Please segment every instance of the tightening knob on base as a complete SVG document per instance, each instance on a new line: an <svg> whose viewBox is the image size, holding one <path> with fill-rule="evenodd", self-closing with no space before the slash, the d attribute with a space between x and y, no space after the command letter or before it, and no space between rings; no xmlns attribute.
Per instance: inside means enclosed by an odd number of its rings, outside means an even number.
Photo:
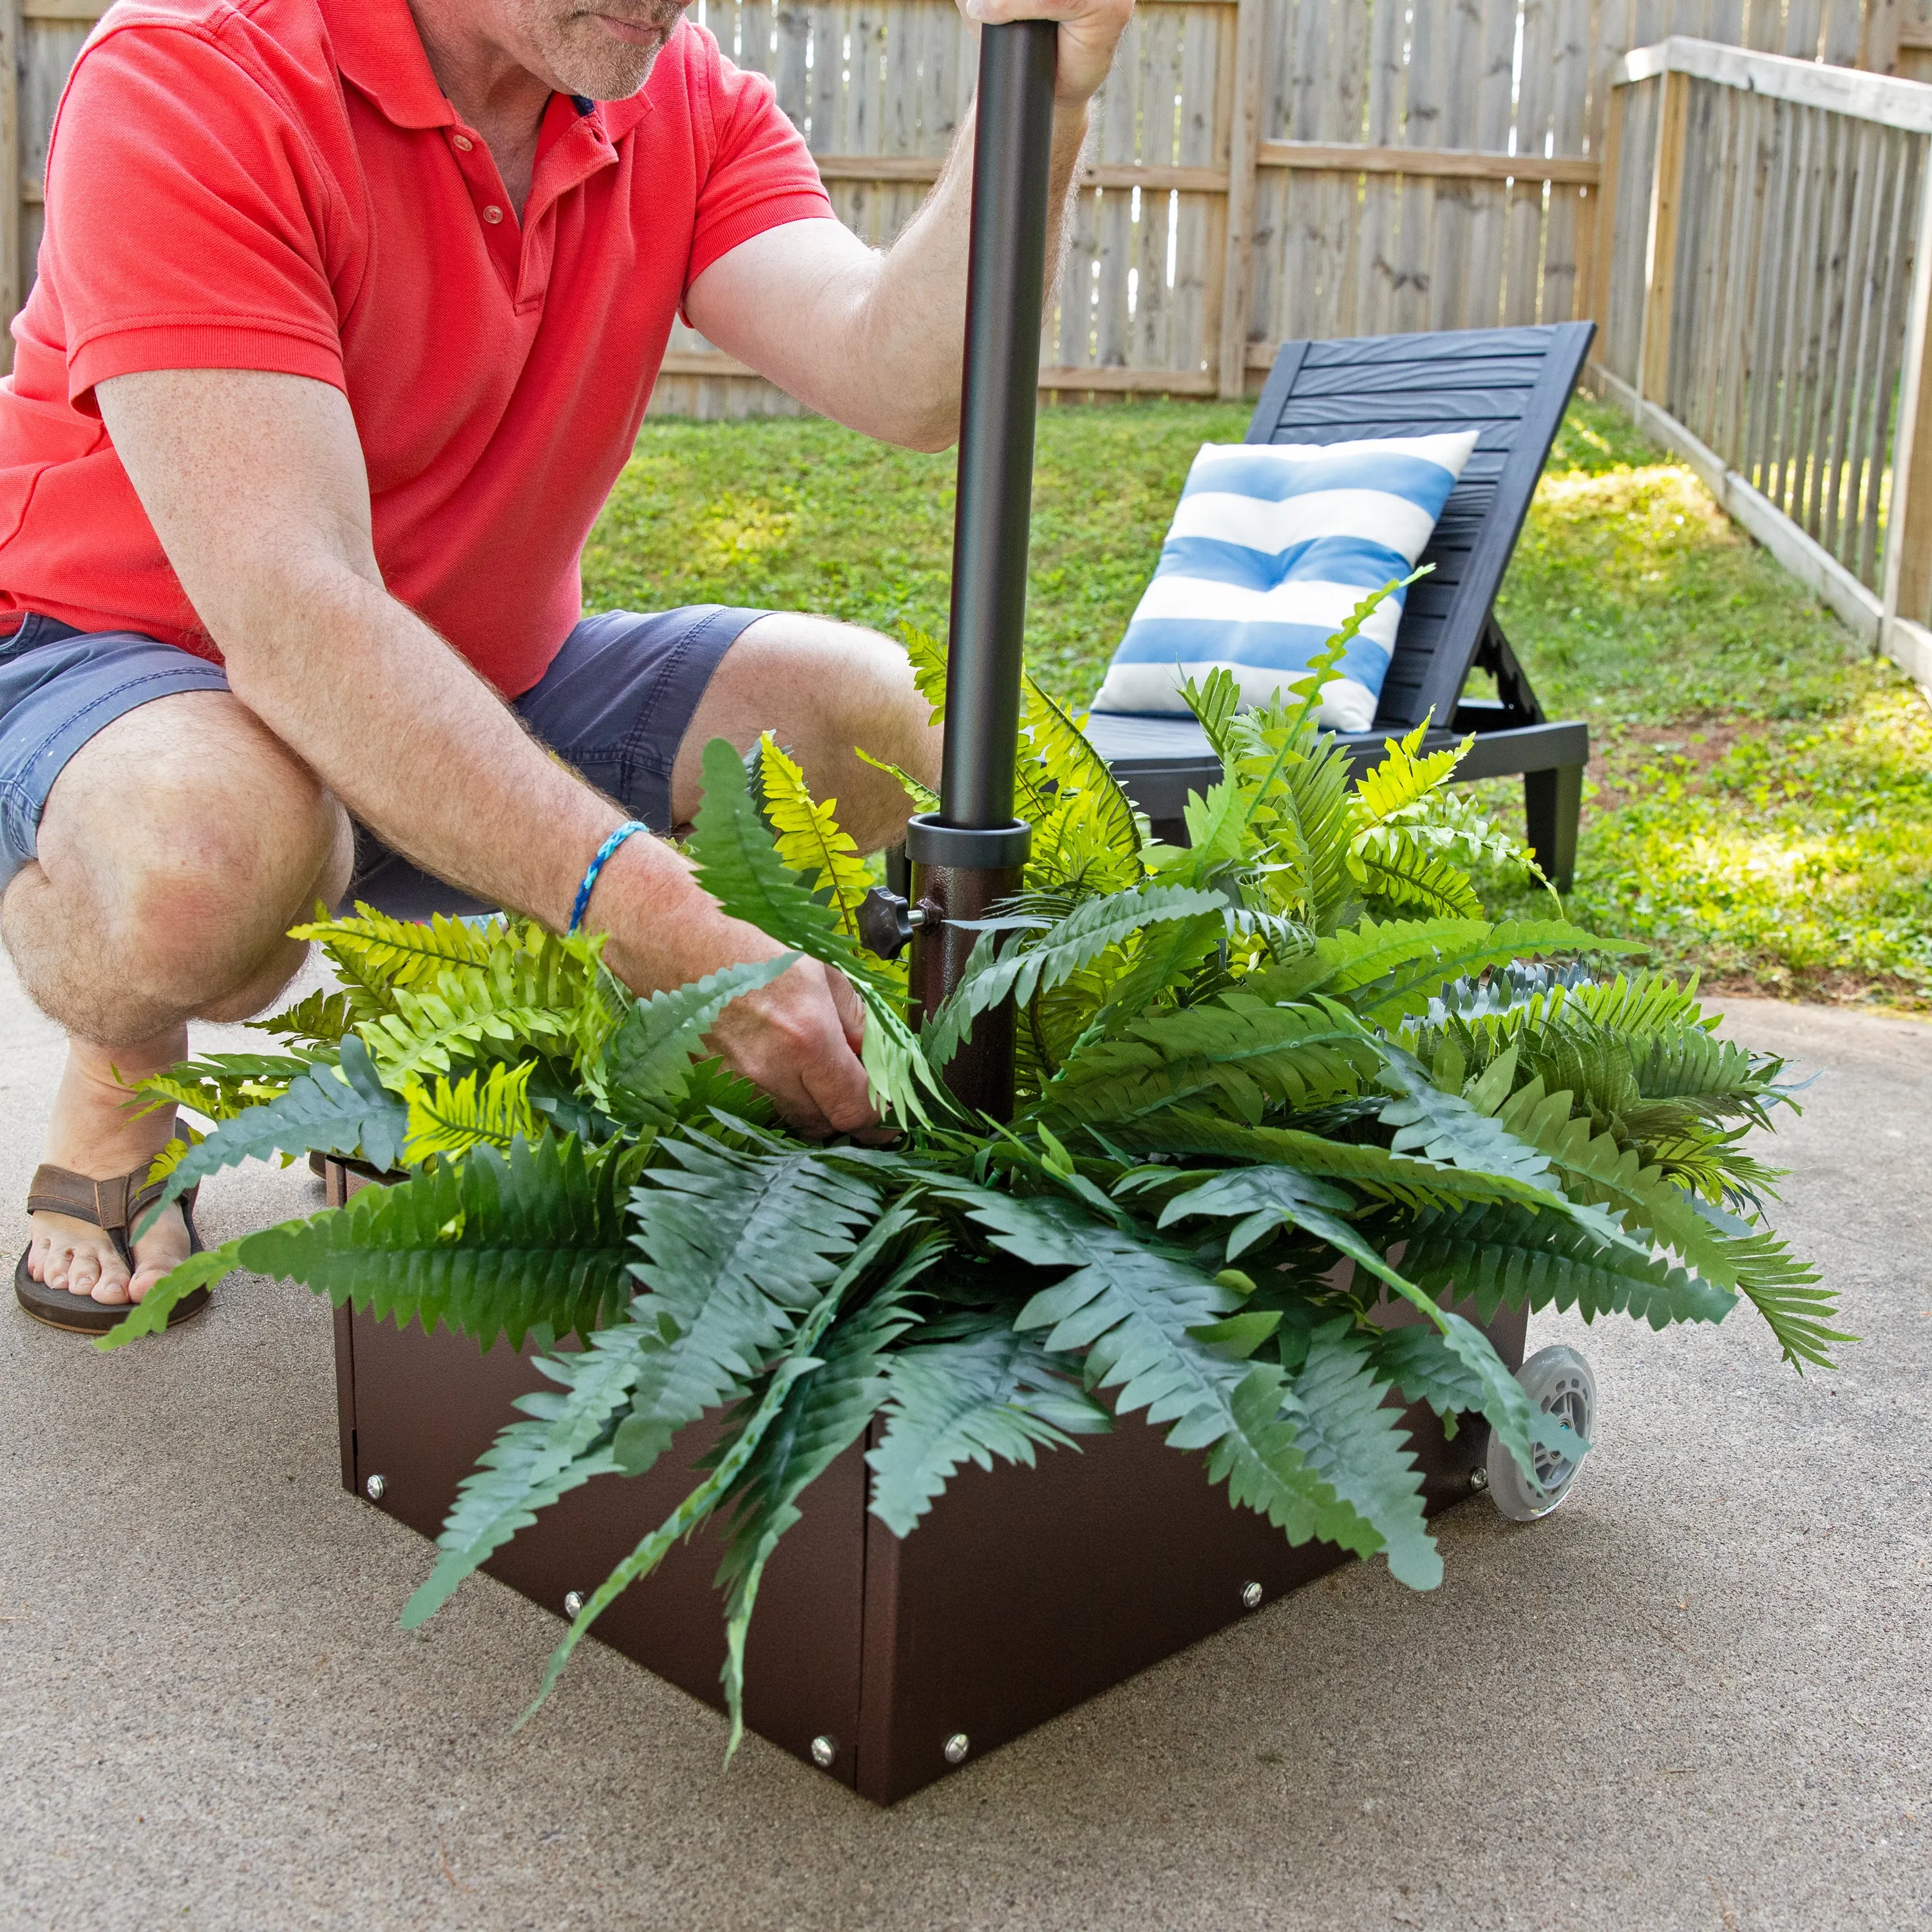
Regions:
<svg viewBox="0 0 1932 1932"><path fill-rule="evenodd" d="M868 950L884 958L895 958L909 943L915 930L926 922L926 908L912 904L903 896L883 886L870 889L861 900L856 916L859 938Z"/></svg>

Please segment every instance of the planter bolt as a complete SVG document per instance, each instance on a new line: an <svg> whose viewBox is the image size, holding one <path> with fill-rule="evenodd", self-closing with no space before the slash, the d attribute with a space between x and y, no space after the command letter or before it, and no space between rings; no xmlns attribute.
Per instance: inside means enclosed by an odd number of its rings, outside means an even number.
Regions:
<svg viewBox="0 0 1932 1932"><path fill-rule="evenodd" d="M1471 1470L1469 1478L1469 1486L1472 1490L1478 1492L1486 1490L1490 1484L1486 1468L1480 1465Z"/></svg>
<svg viewBox="0 0 1932 1932"><path fill-rule="evenodd" d="M582 1612L585 1600L583 1593L575 1589L566 1593L563 1600L563 1606L566 1615L574 1619Z"/></svg>
<svg viewBox="0 0 1932 1932"><path fill-rule="evenodd" d="M373 1502L380 1502L384 1498L386 1490L386 1479L380 1474L372 1474L367 1479L364 1486L365 1496Z"/></svg>
<svg viewBox="0 0 1932 1932"><path fill-rule="evenodd" d="M1264 1594L1263 1586L1258 1581L1250 1581L1244 1587L1241 1592L1241 1600L1244 1607L1251 1611L1258 1607L1262 1602Z"/></svg>
<svg viewBox="0 0 1932 1932"><path fill-rule="evenodd" d="M822 1769L830 1769L838 1754L836 1742L830 1735L821 1734L812 1739L810 1754L814 1764Z"/></svg>
<svg viewBox="0 0 1932 1932"><path fill-rule="evenodd" d="M970 1741L966 1733L958 1732L947 1738L943 1748L943 1754L947 1764L956 1766L963 1762L968 1755L970 1748Z"/></svg>

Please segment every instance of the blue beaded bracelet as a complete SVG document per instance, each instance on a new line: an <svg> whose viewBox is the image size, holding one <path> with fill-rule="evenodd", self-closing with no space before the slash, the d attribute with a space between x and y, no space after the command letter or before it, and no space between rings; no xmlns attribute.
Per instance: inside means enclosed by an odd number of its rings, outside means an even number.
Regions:
<svg viewBox="0 0 1932 1932"><path fill-rule="evenodd" d="M630 820L619 826L602 844L591 860L576 894L567 931L571 936L578 933L583 922L595 885L604 866L619 847L633 835L650 829L641 821Z"/></svg>

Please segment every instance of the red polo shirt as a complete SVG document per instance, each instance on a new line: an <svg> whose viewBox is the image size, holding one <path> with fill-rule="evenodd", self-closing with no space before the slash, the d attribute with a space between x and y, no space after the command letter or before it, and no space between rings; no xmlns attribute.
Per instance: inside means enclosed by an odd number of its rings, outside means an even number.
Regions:
<svg viewBox="0 0 1932 1932"><path fill-rule="evenodd" d="M388 585L507 695L534 685L580 615L580 549L633 445L678 306L695 277L728 250L771 226L832 214L812 159L763 78L735 70L702 28L679 26L638 97L596 106L554 97L544 124L532 191L519 219L482 138L460 121L434 80L404 0L128 0L107 14L74 67L52 133L39 280L17 321L15 373L0 386L0 613L36 610L88 631L136 629L217 659L100 423L93 386L117 374L172 367L238 368L291 373L336 386L350 402L368 469L376 554Z"/></svg>

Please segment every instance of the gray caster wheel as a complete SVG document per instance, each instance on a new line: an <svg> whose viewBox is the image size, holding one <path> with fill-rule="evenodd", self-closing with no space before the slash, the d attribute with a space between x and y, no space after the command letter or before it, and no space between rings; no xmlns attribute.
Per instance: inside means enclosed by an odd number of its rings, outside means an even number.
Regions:
<svg viewBox="0 0 1932 1932"><path fill-rule="evenodd" d="M1485 1466L1486 1492L1501 1514L1512 1521L1528 1522L1552 1514L1566 1498L1580 1467L1582 1458L1568 1459L1540 1446L1535 1450L1533 1469L1526 1474L1506 1448L1492 1436ZM1564 1420L1586 1443L1592 1439L1596 1408L1594 1377L1585 1358L1568 1346L1555 1346L1538 1351L1516 1373L1534 1406Z"/></svg>

